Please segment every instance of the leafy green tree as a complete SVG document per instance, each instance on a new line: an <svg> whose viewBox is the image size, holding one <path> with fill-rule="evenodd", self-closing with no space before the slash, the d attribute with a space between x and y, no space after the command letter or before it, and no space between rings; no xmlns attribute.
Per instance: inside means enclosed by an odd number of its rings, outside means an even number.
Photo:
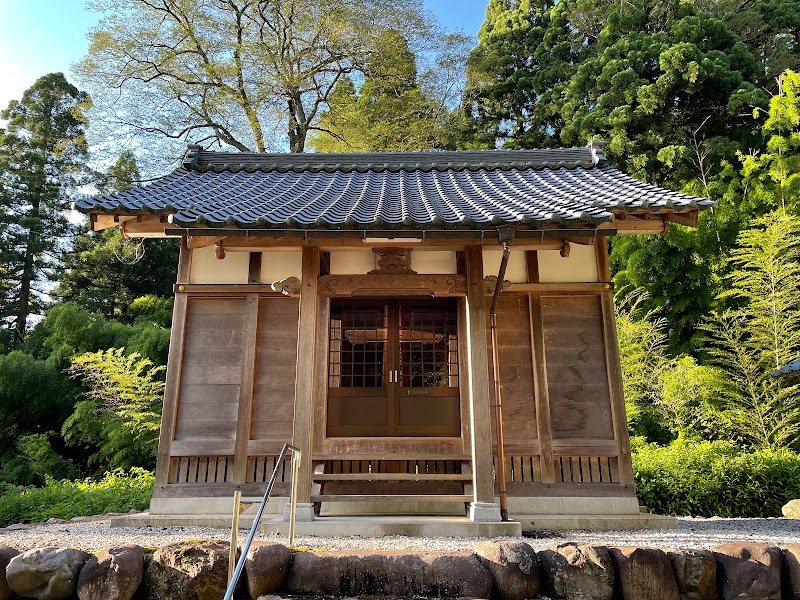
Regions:
<svg viewBox="0 0 800 600"><path fill-rule="evenodd" d="M642 436L650 440L668 441L669 435L660 421L656 406L661 394L660 385L660 376L670 362L665 350L665 319L656 317L653 313L643 310L643 302L646 298L643 292L629 289L617 294L616 300L617 310L616 318L624 394L629 428L632 436Z"/></svg>
<svg viewBox="0 0 800 600"><path fill-rule="evenodd" d="M164 308L170 302L159 299L150 310L140 307L141 313L133 325L107 319L101 314L91 312L78 304L70 302L54 305L32 331L26 341L26 349L35 356L61 369L67 368L75 355L114 348L127 348L129 352L138 352L161 366L166 364L169 340L169 331L154 320L164 318ZM159 313L157 306L162 306Z"/></svg>
<svg viewBox="0 0 800 600"><path fill-rule="evenodd" d="M796 443L800 434L800 386L784 384L770 374L800 354L800 313L797 309L797 291L800 287L800 219L780 210L755 220L753 228L741 232L739 246L730 257L733 269L727 278L729 289L721 295L739 301L740 307L712 313L707 328L711 337L709 353L728 377L721 416L730 433L738 438L762 447L784 447Z"/></svg>
<svg viewBox="0 0 800 600"><path fill-rule="evenodd" d="M244 151L264 152L270 145L287 146L291 152L303 152L308 135L339 79L360 68L376 49L376 41L391 28L431 50L438 39L447 49L459 36L440 36L417 0L400 0L389 3L376 0L231 0L224 2L197 2L193 0L167 0L155 3L144 0L95 0L91 5L105 15L91 34L90 52L76 68L101 106L95 122L104 122L108 135L145 135L152 139L211 140ZM285 142L275 139L283 130Z"/></svg>
<svg viewBox="0 0 800 600"><path fill-rule="evenodd" d="M179 248L178 240L125 240L118 226L96 232L91 232L84 228L76 236L71 251L64 255L58 279L58 285L51 294L62 301L78 303L92 312L103 314L106 318L132 322L135 316L129 312L134 299L144 296L151 295L167 297L172 295L172 286L175 282ZM135 159L131 151L124 151L108 171L99 175L98 191L102 194L126 191L142 179Z"/></svg>
<svg viewBox="0 0 800 600"><path fill-rule="evenodd" d="M113 348L103 351L83 354L75 357L69 370L71 376L81 380L88 388L86 399L77 404L74 412L64 423L63 434L68 443L98 448L89 463L95 464L103 470L118 467L127 468L134 466L154 467L157 450L164 384L161 374L163 366L155 366L135 353L126 356L123 348Z"/></svg>
<svg viewBox="0 0 800 600"><path fill-rule="evenodd" d="M723 21L745 42L759 62L759 84L773 94L776 90L776 79L787 69L800 70L800 7L795 0L694 0L693 5Z"/></svg>
<svg viewBox="0 0 800 600"><path fill-rule="evenodd" d="M402 35L391 29L380 37L377 44L379 50L373 53L364 69L365 79L357 93L351 77L340 79L329 98L329 110L323 111L310 139L310 146L317 152L367 152L428 150L445 146L447 142L447 109L427 98L418 84L415 57Z"/></svg>
<svg viewBox="0 0 800 600"><path fill-rule="evenodd" d="M779 77L778 92L771 98L767 119L763 126L763 133L768 136L765 152L752 151L747 155L740 153L745 181L751 188L750 194L761 198L765 204L785 208L796 209L800 203L800 73L788 70Z"/></svg>
<svg viewBox="0 0 800 600"><path fill-rule="evenodd" d="M0 131L0 169L3 186L0 195L0 213L4 218L3 244L0 257L9 285L0 307L0 315L13 330L18 343L25 337L29 315L39 313L44 305L42 283L52 271L54 261L70 228L65 213L71 197L75 192L76 176L84 170L87 150L84 134L87 122L83 112L89 105L88 95L69 83L61 72L40 77L23 95L21 100L12 102L1 114L8 122L6 131Z"/></svg>
<svg viewBox="0 0 800 600"><path fill-rule="evenodd" d="M513 147L547 147L556 143L556 134L562 127L559 116L552 112L553 98L558 92L557 84L568 79L577 52L566 35L555 41L557 15L551 17L551 12L564 13L559 9L554 12L552 0L490 0L486 13L486 18L478 34L478 45L471 51L467 66L467 85L462 106L465 117L459 137L459 145L464 148L493 148L500 143Z"/></svg>
<svg viewBox="0 0 800 600"><path fill-rule="evenodd" d="M17 442L25 436L45 434L50 430L59 428L72 411L77 392L74 385L62 376L58 367L20 351L16 350L0 356L0 439L0 479L13 483L30 483L30 463L21 452Z"/></svg>

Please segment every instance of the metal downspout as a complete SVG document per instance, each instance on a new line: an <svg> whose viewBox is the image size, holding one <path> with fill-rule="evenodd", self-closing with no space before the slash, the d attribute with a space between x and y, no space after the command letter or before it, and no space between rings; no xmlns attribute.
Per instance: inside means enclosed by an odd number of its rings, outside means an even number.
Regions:
<svg viewBox="0 0 800 600"><path fill-rule="evenodd" d="M501 228L498 233L503 247L503 253L493 295L490 311L490 333L494 380L495 414L498 463L496 467L497 478L499 483L501 521L508 521L505 459L502 411L502 388L500 380L497 340L496 312L511 249L511 244L514 237L514 230L510 228Z"/></svg>

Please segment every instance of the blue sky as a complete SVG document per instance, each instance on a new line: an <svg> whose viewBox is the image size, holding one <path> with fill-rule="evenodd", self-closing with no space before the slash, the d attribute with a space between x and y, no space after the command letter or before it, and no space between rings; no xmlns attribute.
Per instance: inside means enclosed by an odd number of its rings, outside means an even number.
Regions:
<svg viewBox="0 0 800 600"><path fill-rule="evenodd" d="M88 46L86 32L97 20L97 14L84 11L84 0L0 0L0 110L5 108L11 99L19 98L24 90L31 86L39 76L52 72L65 72L71 81L70 65L83 56ZM468 34L475 35L483 21L488 0L424 0L425 6L448 28L462 30Z"/></svg>

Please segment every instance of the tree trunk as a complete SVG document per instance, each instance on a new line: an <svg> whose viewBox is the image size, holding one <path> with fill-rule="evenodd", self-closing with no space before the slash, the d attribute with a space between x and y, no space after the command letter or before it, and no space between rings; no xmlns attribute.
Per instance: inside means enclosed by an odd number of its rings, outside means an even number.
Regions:
<svg viewBox="0 0 800 600"><path fill-rule="evenodd" d="M20 293L15 328L15 337L19 343L23 343L25 335L27 320L30 310L30 295L31 287L34 275L34 237L36 233L32 227L28 233L26 245L24 264L20 280ZM39 209L38 202L34 202L34 214L38 215Z"/></svg>

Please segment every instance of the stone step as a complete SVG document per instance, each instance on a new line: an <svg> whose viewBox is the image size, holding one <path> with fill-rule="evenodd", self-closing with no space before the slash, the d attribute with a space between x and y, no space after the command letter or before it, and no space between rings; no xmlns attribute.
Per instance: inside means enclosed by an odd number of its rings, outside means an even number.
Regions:
<svg viewBox="0 0 800 600"><path fill-rule="evenodd" d="M470 503L473 499L473 495L438 495L430 494L408 495L401 495L385 494L383 495L311 495L311 502L315 503L334 502L432 502L430 501L461 503Z"/></svg>

